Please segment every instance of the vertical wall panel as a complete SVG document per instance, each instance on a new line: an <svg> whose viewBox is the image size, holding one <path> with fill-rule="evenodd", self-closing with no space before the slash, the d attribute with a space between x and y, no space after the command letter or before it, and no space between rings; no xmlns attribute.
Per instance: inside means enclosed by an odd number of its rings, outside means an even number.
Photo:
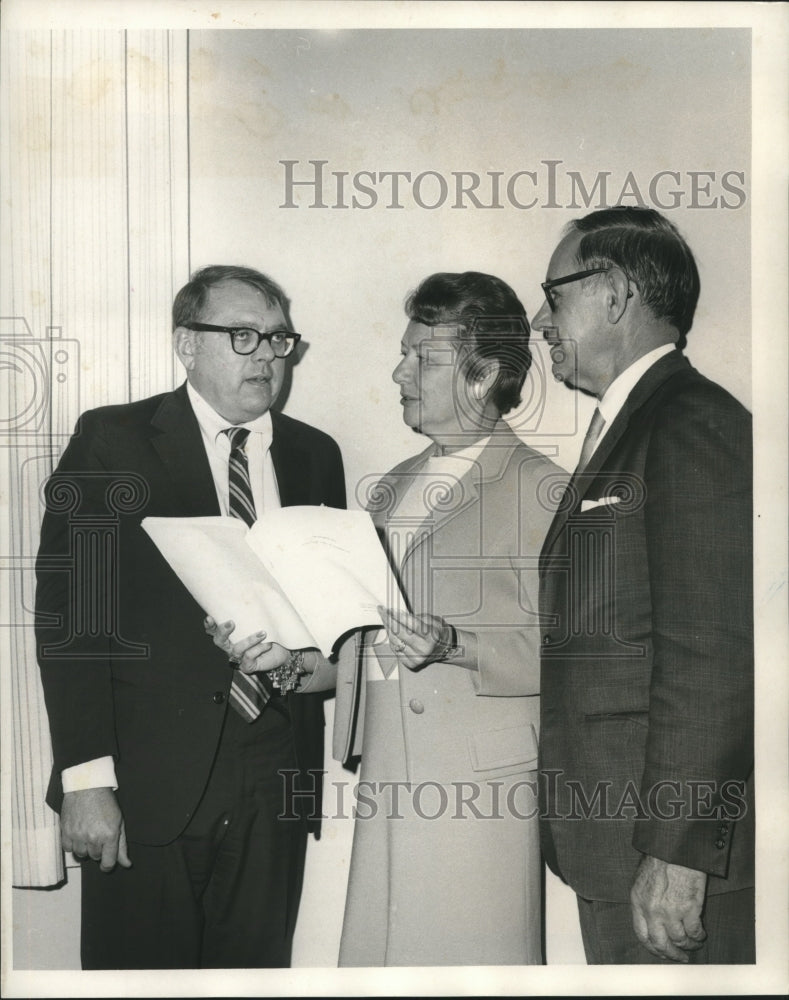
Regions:
<svg viewBox="0 0 789 1000"><path fill-rule="evenodd" d="M120 402L128 398L129 372L128 335L129 306L128 263L125 31L72 31L53 34L52 171L52 322L81 343L80 392L88 406Z"/></svg>
<svg viewBox="0 0 789 1000"><path fill-rule="evenodd" d="M4 488L0 529L1 658L12 669L1 672L3 703L13 710L13 726L4 727L4 760L13 759L13 781L3 783L4 803L12 808L14 885L41 886L61 882L64 873L57 818L43 802L52 757L33 638L34 564L41 515L40 488L61 453L81 409L137 398L173 386L168 316L173 292L188 276L188 205L186 32L50 31L2 33L2 268L0 272L0 439Z"/></svg>
<svg viewBox="0 0 789 1000"><path fill-rule="evenodd" d="M32 625L33 557L36 550L40 513L37 488L52 468L53 444L50 433L52 395L49 377L48 329L51 319L50 197L51 193L51 39L48 32L3 32L2 37L2 103L0 107L2 210L3 267L0 271L0 366L2 411L0 435L4 514L0 524L0 660L7 668L0 673L4 711L3 761L13 761L13 781L2 782L4 816L11 816L13 879L16 885L46 885L61 882L64 872L57 818L44 803L44 792L52 765L46 713L36 663Z"/></svg>
<svg viewBox="0 0 789 1000"><path fill-rule="evenodd" d="M173 356L170 334L170 313L174 294L188 279L187 179L186 34L151 30L127 32L127 100L130 333L130 394L133 400L173 388L183 375Z"/></svg>

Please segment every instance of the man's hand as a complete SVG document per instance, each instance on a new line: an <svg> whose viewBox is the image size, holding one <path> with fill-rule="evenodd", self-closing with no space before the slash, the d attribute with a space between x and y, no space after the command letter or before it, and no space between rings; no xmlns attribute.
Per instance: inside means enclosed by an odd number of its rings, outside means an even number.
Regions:
<svg viewBox="0 0 789 1000"><path fill-rule="evenodd" d="M706 873L676 865L645 855L640 864L630 893L634 928L638 940L655 956L685 963L689 961L688 953L701 947L706 937L701 918L705 895L707 877Z"/></svg>
<svg viewBox="0 0 789 1000"><path fill-rule="evenodd" d="M236 629L233 620L218 624L210 615L204 619L204 628L207 634L212 636L214 643L227 654L230 662L246 674L267 672L286 663L292 652L276 642L266 642L266 631L259 631L234 644L229 635Z"/></svg>
<svg viewBox="0 0 789 1000"><path fill-rule="evenodd" d="M77 859L87 856L100 863L102 872L111 872L117 863L126 868L131 867L122 815L113 790L107 787L65 793L61 813L61 839L64 850L72 852Z"/></svg>

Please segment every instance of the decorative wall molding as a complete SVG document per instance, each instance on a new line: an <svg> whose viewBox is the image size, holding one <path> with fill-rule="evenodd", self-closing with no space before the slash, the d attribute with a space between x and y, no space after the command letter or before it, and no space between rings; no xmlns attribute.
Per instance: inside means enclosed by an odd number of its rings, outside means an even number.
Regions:
<svg viewBox="0 0 789 1000"><path fill-rule="evenodd" d="M34 563L41 513L40 488L65 445L80 410L138 398L172 388L175 382L169 319L172 298L189 274L187 31L77 31L7 31L2 34L2 223L3 265L0 274L0 375L4 382L5 411L0 418L4 491L0 551L2 586L0 656L12 669L3 673L3 703L13 711L13 762L12 800L14 885L43 886L63 881L64 873L57 818L43 802L52 760L47 721L38 674L33 633Z"/></svg>

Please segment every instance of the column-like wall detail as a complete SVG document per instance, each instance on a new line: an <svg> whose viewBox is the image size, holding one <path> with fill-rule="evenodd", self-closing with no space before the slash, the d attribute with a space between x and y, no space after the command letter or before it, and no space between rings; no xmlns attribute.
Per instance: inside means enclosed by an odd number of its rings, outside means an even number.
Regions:
<svg viewBox="0 0 789 1000"><path fill-rule="evenodd" d="M2 271L0 275L0 373L4 408L0 420L4 490L0 541L1 643L3 698L12 711L12 751L3 758L13 760L11 791L14 885L51 886L65 877L57 818L43 801L51 767L51 750L33 637L34 565L41 514L40 487L64 448L80 410L130 400L173 387L175 377L170 340L169 311L173 293L187 278L189 268L187 38L186 31L74 31L7 31L2 35Z"/></svg>

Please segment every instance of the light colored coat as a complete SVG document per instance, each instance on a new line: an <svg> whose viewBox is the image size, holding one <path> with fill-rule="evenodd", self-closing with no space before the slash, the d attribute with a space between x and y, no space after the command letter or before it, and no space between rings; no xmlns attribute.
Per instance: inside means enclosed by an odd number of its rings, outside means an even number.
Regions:
<svg viewBox="0 0 789 1000"><path fill-rule="evenodd" d="M405 555L399 576L412 612L441 616L459 628L475 632L478 640L478 671L438 662L420 670L399 669L400 695L409 780L446 782L505 775L536 768L539 681L538 556L566 475L546 457L528 448L502 421L466 477L461 502L439 511L424 525ZM364 688L359 655L363 639L345 643L339 655L333 748L335 759L345 761L361 752L364 720ZM434 446L394 467L380 482L369 506L380 531Z"/></svg>
<svg viewBox="0 0 789 1000"><path fill-rule="evenodd" d="M438 497L434 515L405 538L408 528L396 510L406 491L424 475L426 491L440 490L440 484L421 471L433 447L396 467L371 489L369 507L382 534L388 517L400 530L404 552L399 571L400 584L413 614L440 616L478 637L478 671L439 661L413 671L398 665L398 680L365 682L365 633L343 646L338 660L333 755L344 762L362 753L360 788L378 785L378 814L369 818L357 817L340 956L340 965L440 965L540 963L541 892L535 785L539 712L538 556L565 476L553 463L524 444L501 422L452 497ZM381 784L408 781L410 789L443 788L448 807L427 822L412 801L403 805L405 817L389 820ZM481 818L459 804L459 789L472 796L486 817L499 794L497 819ZM394 656L387 643L375 648L380 661Z"/></svg>

